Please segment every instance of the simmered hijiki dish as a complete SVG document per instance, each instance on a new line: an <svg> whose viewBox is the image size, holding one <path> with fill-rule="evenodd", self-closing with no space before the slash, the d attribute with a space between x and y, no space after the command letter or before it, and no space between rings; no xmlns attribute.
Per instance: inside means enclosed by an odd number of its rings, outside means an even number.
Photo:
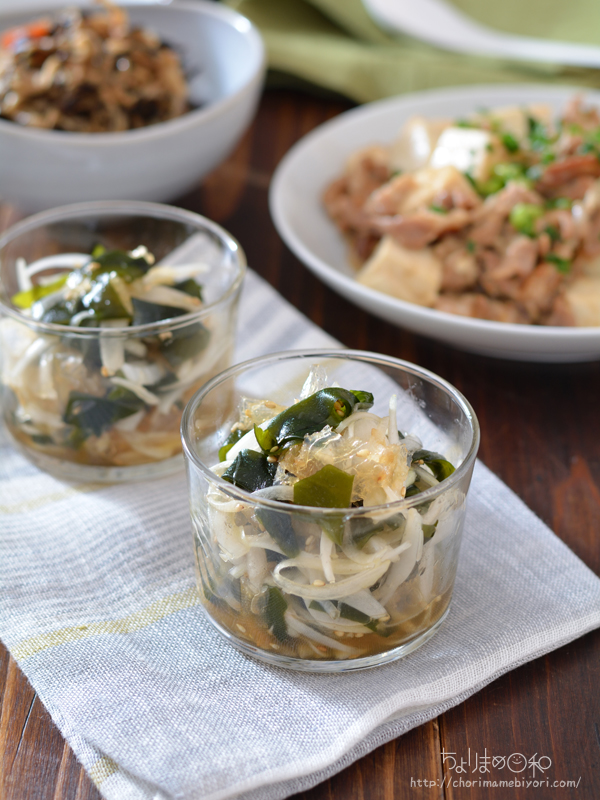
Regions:
<svg viewBox="0 0 600 800"><path fill-rule="evenodd" d="M105 9L90 11L70 8L53 18L45 17L3 32L0 38L0 116L23 126L86 133L123 131L146 126L178 117L190 110L187 82L178 53L159 39L154 32L131 25L125 10L104 1Z"/></svg>
<svg viewBox="0 0 600 800"><path fill-rule="evenodd" d="M24 321L14 315L5 317L0 324L5 420L12 434L25 445L54 457L92 465L130 466L168 459L181 451L179 428L182 409L196 387L219 368L225 337L220 337L214 321L183 316L203 309L201 277L209 268L201 263L174 266L154 263L154 257L143 245L130 252L97 247L90 255L70 253L46 257L27 265L22 258L16 265L21 290L10 299Z"/></svg>
<svg viewBox="0 0 600 800"><path fill-rule="evenodd" d="M600 326L600 111L575 98L556 122L549 106L510 107L485 110L459 120L431 120L416 116L407 122L392 145L372 145L352 155L342 176L328 187L324 195L325 209L349 242L352 262L358 267L357 280L366 286L416 304L446 312L502 322L567 326Z"/></svg>
<svg viewBox="0 0 600 800"><path fill-rule="evenodd" d="M417 504L403 502L441 484L455 469L443 455L424 449L417 436L397 431L395 394L390 399L388 416L372 414L373 395L366 391L352 391L320 381L321 389L310 376L299 401L286 408L268 400L243 400L239 417L219 452L220 462L212 467L213 473L244 492L231 493L215 480L204 499L192 502L201 595L211 616L239 640L257 648L293 658L328 660L353 659L388 651L430 629L447 609L451 594L463 504L457 489L451 488Z"/></svg>

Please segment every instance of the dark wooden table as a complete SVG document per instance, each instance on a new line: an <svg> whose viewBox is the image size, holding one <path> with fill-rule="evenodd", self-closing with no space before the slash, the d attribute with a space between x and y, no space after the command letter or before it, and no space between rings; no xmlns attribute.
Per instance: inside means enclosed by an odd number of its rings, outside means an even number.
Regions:
<svg viewBox="0 0 600 800"><path fill-rule="evenodd" d="M437 373L456 385L471 401L482 424L481 459L524 500L591 569L600 574L600 362L564 365L518 363L470 355L392 326L349 304L318 281L286 248L275 231L268 212L268 187L274 169L289 147L312 128L349 107L344 101L316 98L300 93L272 89L265 93L255 123L229 159L177 205L203 213L220 223L237 237L247 253L249 264L304 314L349 347L377 351L410 360ZM428 798L454 800L569 798L592 800L600 799L600 632L595 632L545 657L512 671L446 714L384 746L312 790L296 796L305 800L396 800ZM101 797L67 746L35 693L4 648L0 644L0 800L97 800ZM501 759L487 776L472 771L487 756L508 759L513 753L535 758L543 771L512 772ZM543 779L544 786L485 787L477 785L479 779ZM0 226L7 226L15 217L12 208L0 206ZM576 788L563 785L574 780Z"/></svg>

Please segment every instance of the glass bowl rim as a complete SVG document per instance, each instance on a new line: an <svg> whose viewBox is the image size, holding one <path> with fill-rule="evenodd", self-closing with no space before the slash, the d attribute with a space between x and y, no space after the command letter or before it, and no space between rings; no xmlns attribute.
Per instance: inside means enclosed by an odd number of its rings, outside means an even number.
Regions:
<svg viewBox="0 0 600 800"><path fill-rule="evenodd" d="M241 502L307 516L334 517L346 519L363 516L370 516L384 511L400 512L431 501L455 486L471 469L478 451L480 440L480 426L474 410L464 395L449 382L429 370L407 361L395 357L368 351L332 347L322 348L279 351L238 363L221 372L205 383L188 401L182 415L180 427L184 456L197 467L207 480L216 484L220 490ZM207 394L224 382L249 368L265 365L270 361L318 358L339 358L369 362L378 362L384 365L399 368L420 378L443 390L462 411L470 424L471 439L468 451L461 463L450 476L434 486L412 497L374 506L341 509L297 505L256 496L224 480L213 472L197 455L192 444L190 431L193 415L197 407Z"/></svg>
<svg viewBox="0 0 600 800"><path fill-rule="evenodd" d="M178 330L208 315L226 303L240 290L246 271L247 263L245 253L238 241L221 226L200 214L171 205L144 201L114 200L99 200L64 205L34 214L14 224L0 235L0 256L4 247L16 238L43 225L94 215L104 217L125 215L173 220L182 223L187 222L199 229L203 228L216 236L225 248L234 257L237 274L228 289L214 302L203 305L199 310L149 324L116 328L81 327L33 320L7 304L0 295L0 311L43 334L86 338L152 335L167 330Z"/></svg>

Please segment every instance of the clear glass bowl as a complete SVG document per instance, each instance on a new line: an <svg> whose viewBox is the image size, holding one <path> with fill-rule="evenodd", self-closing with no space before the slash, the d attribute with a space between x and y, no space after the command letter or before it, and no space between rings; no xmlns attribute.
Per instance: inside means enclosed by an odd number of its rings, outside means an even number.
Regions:
<svg viewBox="0 0 600 800"><path fill-rule="evenodd" d="M434 634L447 614L453 590L468 491L479 442L479 426L471 405L454 387L432 373L397 359L361 351L330 350L277 353L232 367L203 385L185 409L182 422L200 598L211 622L238 649L274 665L308 671L335 672L370 667L392 661L416 649ZM396 395L398 428L404 436L400 460L409 470L407 453L420 447L439 452L457 468L449 477L411 497L357 507L324 508L273 499L273 490L250 493L220 477L219 450L248 406L248 399L265 400L287 407L313 391L317 385L372 392L375 400L371 412L380 417L386 438L391 396ZM321 375L322 382L301 393L308 374ZM225 458L230 465L243 445L235 446ZM385 470L385 455L374 469ZM347 435L356 436L358 429L352 428Z"/></svg>
<svg viewBox="0 0 600 800"><path fill-rule="evenodd" d="M239 298L246 264L244 254L237 242L218 225L192 212L153 203L120 201L76 204L41 213L16 224L0 238L0 365L1 409L7 427L18 447L37 465L65 479L92 481L145 480L183 467L179 430L182 411L187 401L204 382L231 364ZM155 264L170 264L183 282L199 262L206 265L200 276L202 303L192 312L168 309L143 324L127 325L127 320L97 323L96 317L85 320L86 312L80 314L79 324L60 324L32 319L11 301L30 284L43 286L57 277L64 254L70 254L70 270L84 262L98 244L108 250L132 251L143 245L155 258Z"/></svg>

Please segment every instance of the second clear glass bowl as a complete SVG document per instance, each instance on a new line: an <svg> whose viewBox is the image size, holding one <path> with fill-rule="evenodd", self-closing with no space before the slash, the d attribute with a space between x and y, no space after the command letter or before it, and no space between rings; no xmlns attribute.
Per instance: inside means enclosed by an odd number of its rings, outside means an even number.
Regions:
<svg viewBox="0 0 600 800"><path fill-rule="evenodd" d="M235 366L209 381L190 401L181 421L188 476L199 591L208 619L239 649L274 665L312 671L333 672L376 666L408 654L432 636L446 616L452 595L469 486L479 441L479 426L470 404L455 388L430 372L397 359L359 351L333 350L274 354ZM349 416L348 423L292 446L283 457L278 450L256 448L256 431L244 418L268 428L268 417L326 386L374 394L374 407ZM353 475L353 497L363 497L344 507L323 507L323 502L300 505L294 486L306 472L311 458L319 469L332 462L330 455L339 445L341 456L333 465ZM457 468L438 483L428 468L425 448ZM254 443L233 445L227 453L221 448L235 428L254 432ZM257 468L269 475L262 490L249 489ZM316 487L326 492L341 473L334 471ZM308 421L317 408L312 398L303 412ZM326 394L318 396L335 411L336 399L324 399ZM309 456L292 454L294 448L306 447ZM253 447L254 455L239 457ZM292 486L268 485L285 481Z"/></svg>
<svg viewBox="0 0 600 800"><path fill-rule="evenodd" d="M203 383L232 362L238 303L245 269L245 255L235 240L220 226L192 212L159 204L121 201L85 203L59 208L33 216L12 227L0 239L0 393L3 418L17 446L37 465L65 479L92 481L144 480L182 467L179 428L183 406ZM141 246L151 253L155 264L169 269L168 286L156 286L163 294L150 303L122 296L124 281L132 276L121 272L119 265L102 273L103 282L94 280L96 266L90 254L98 251L131 253ZM68 283L53 289L69 272L88 264L91 278L79 273L77 290L88 281L88 295L71 297ZM26 305L32 289L39 294L40 318L34 318ZM198 270L198 282L189 287L190 276ZM184 299L189 308L172 305Z"/></svg>

